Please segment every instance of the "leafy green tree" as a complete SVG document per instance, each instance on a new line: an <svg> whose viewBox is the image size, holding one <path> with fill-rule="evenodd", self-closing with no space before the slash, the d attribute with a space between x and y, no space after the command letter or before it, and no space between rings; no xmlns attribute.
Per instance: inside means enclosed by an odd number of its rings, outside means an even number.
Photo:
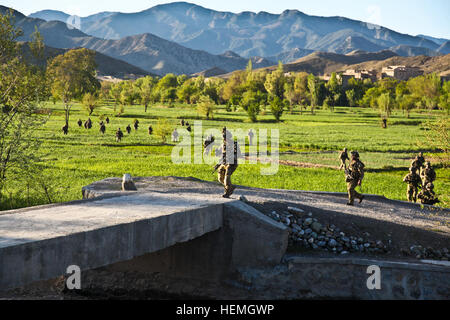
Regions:
<svg viewBox="0 0 450 320"><path fill-rule="evenodd" d="M377 103L380 110L381 115L382 119L388 119L391 113L392 107L392 99L389 93L386 92L386 93L381 94L377 99Z"/></svg>
<svg viewBox="0 0 450 320"><path fill-rule="evenodd" d="M310 74L307 79L310 99L311 113L314 114L314 109L319 103L319 86L318 81L314 75Z"/></svg>
<svg viewBox="0 0 450 320"><path fill-rule="evenodd" d="M86 93L83 97L82 102L84 106L88 112L89 117L99 105L99 101L98 97L94 94L90 93Z"/></svg>
<svg viewBox="0 0 450 320"><path fill-rule="evenodd" d="M166 143L166 142L168 138L171 134L172 132L172 128L170 124L166 119L162 118L161 118L159 119L158 119L157 123L154 129L154 134L160 138L162 142L162 143Z"/></svg>
<svg viewBox="0 0 450 320"><path fill-rule="evenodd" d="M450 83L449 81L445 81L442 87L442 93L439 100L439 105L438 103L439 108L445 111L446 111L447 115L450 113Z"/></svg>
<svg viewBox="0 0 450 320"><path fill-rule="evenodd" d="M260 108L261 104L268 98L263 94L265 93L258 92L248 91L244 93L242 97L241 104L244 109L247 113L251 122L257 122L257 117L260 111Z"/></svg>
<svg viewBox="0 0 450 320"><path fill-rule="evenodd" d="M215 110L215 105L214 101L208 96L204 95L202 96L201 96L197 105L198 114L199 113L203 115L208 119L213 118L214 108Z"/></svg>
<svg viewBox="0 0 450 320"><path fill-rule="evenodd" d="M37 128L41 127L47 120L47 116L41 114L39 107L40 102L46 98L47 93L45 72L41 69L27 64L22 54L21 45L16 41L23 34L21 30L15 27L14 14L10 12L4 15L0 15L0 203L2 203L2 193L8 186L8 181L21 178L30 179L30 169L38 163L39 159L37 152L40 144L39 136L35 134ZM32 54L36 57L41 54L42 38L34 33L30 47Z"/></svg>
<svg viewBox="0 0 450 320"><path fill-rule="evenodd" d="M349 107L353 107L355 106L356 96L355 89L350 89L345 92Z"/></svg>
<svg viewBox="0 0 450 320"><path fill-rule="evenodd" d="M50 61L47 67L47 75L51 82L51 91L53 95L61 99L64 105L66 125L68 126L69 122L71 103L74 99L79 100L87 93L95 93L101 88L100 83L96 78L96 64L94 59L95 55L94 51L83 48L79 49L70 50L64 54L57 56Z"/></svg>
<svg viewBox="0 0 450 320"><path fill-rule="evenodd" d="M140 78L136 80L134 84L139 95L141 104L145 105L144 106L144 111L147 112L148 105L149 105L152 100L152 91L154 87L155 87L157 83L156 79L150 76L145 76L147 77Z"/></svg>
<svg viewBox="0 0 450 320"><path fill-rule="evenodd" d="M277 122L279 122L282 115L285 107L288 102L286 101L284 101L277 97L274 97L270 103L271 111L272 114Z"/></svg>
<svg viewBox="0 0 450 320"><path fill-rule="evenodd" d="M271 73L267 74L265 83L264 84L265 88L268 93L270 97L277 97L281 99L283 99L284 93L284 86L286 79L284 75L284 70L283 65L280 61L276 70Z"/></svg>

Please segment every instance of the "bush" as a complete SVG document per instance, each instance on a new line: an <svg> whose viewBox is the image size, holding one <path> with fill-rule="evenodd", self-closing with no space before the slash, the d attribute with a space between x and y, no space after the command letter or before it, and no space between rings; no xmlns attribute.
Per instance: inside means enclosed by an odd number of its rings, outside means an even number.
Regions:
<svg viewBox="0 0 450 320"><path fill-rule="evenodd" d="M213 118L213 115L215 107L214 101L209 97L207 96L201 96L198 103L197 109L198 113L199 113L205 116L207 120L208 119Z"/></svg>
<svg viewBox="0 0 450 320"><path fill-rule="evenodd" d="M165 143L172 132L172 128L170 124L166 119L162 119L160 118L157 123L154 129L154 134L160 138L163 144L164 143Z"/></svg>
<svg viewBox="0 0 450 320"><path fill-rule="evenodd" d="M277 122L279 121L283 113L285 105L285 102L280 99L281 98L275 97L274 98L270 104L272 114Z"/></svg>

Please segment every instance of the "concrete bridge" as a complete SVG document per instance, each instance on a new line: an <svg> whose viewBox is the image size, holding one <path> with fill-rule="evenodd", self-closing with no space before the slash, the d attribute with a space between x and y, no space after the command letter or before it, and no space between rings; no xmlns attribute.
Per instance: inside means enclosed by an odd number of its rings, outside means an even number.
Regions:
<svg viewBox="0 0 450 320"><path fill-rule="evenodd" d="M273 221L241 201L221 198L218 194L196 193L185 190L181 192L164 192L145 189L140 192L123 192L113 190L120 188L120 179L107 179L95 185L95 193L92 186L83 189L84 198L88 199L61 204L41 206L4 212L0 214L0 290L22 286L40 280L50 279L63 275L69 265L77 265L84 271L131 259L200 237L214 231L226 228L228 240L219 240L211 251L230 254L232 258L226 263L239 265L258 264L266 265L279 263L287 245L287 228ZM270 239L271 245L267 246L266 239Z"/></svg>
<svg viewBox="0 0 450 320"><path fill-rule="evenodd" d="M222 188L216 183L187 178L165 177L134 178L138 191L121 192L121 178L104 179L82 188L83 200L10 211L0 213L0 292L65 275L67 266L78 265L86 276L82 283L102 286L98 279L107 274L106 287L118 283L134 290L172 286L185 288L177 293L182 296L191 292L201 292L212 298L243 299L293 299L323 297L377 299L450 299L450 265L444 261L436 261L431 264L420 260L360 256L352 254L347 256L321 253L315 255L287 252L289 232L286 226L275 221L256 209L282 202L342 224L347 224L350 231L356 226L365 230L380 228L406 235L411 234L412 245L415 237L431 239L441 248L449 245L449 210L438 210L434 208L368 195L363 203L354 207L346 207L346 194L264 189L239 187L233 199L221 199ZM382 268L382 290L371 291L366 288L367 267L375 264ZM154 273L168 275L166 280L151 278ZM237 199L243 194L253 205ZM130 272L139 273L139 280L130 276ZM232 286L220 284L224 281Z"/></svg>

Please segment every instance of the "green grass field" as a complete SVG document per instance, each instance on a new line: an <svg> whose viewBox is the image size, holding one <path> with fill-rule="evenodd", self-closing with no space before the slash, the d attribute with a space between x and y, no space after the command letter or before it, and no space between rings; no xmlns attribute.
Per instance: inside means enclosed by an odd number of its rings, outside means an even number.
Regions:
<svg viewBox="0 0 450 320"><path fill-rule="evenodd" d="M202 164L174 164L170 161L173 144L162 145L158 137L148 135L147 129L150 123L155 127L158 118L166 118L172 125L180 128L179 121L182 117L190 122L201 119L194 106L180 105L170 108L160 105L151 106L145 114L143 106L127 106L122 117L114 117L113 106L104 106L95 110L92 116L93 127L90 131L80 127L75 123L80 117L84 122L88 117L86 111L78 103L72 107L69 134L65 137L61 130L64 120L63 105L49 103L42 107L52 109L52 114L45 126L38 131L37 135L43 142L40 151L44 156L45 169L41 174L48 179L49 196L52 202L62 202L81 198L81 187L98 180L130 173L134 176L189 176L211 181L216 180L216 175L212 173L212 165ZM424 140L423 122L439 114L413 113L409 119L399 113L393 114L389 121L389 129L381 129L378 113L372 109L352 108L336 108L334 113L327 110L316 110L316 114L304 113L284 114L280 123L275 123L270 113L258 117L259 123L249 123L245 111L227 112L220 106L214 114L214 120L202 120L203 130L214 128L220 129L224 126L233 129L280 129L280 159L337 166L338 150L346 147L350 150L358 150L368 170L363 183L363 192L382 195L392 199L405 200L406 186L402 180L412 159L420 150L417 143ZM281 165L277 174L266 176L260 174L260 168L263 164L242 164L232 177L234 183L253 187L346 192L343 171L326 168L303 168ZM39 187L27 188L9 180L1 210L48 203L48 199ZM424 150L425 157L431 159L436 166L437 178L435 190L445 207L450 207L450 169L441 163L437 163L431 150ZM99 133L99 115L109 116L111 121L104 136ZM139 119L141 128L135 133L134 128L129 136L124 128L135 119ZM115 143L115 132L119 126L125 134L121 143Z"/></svg>

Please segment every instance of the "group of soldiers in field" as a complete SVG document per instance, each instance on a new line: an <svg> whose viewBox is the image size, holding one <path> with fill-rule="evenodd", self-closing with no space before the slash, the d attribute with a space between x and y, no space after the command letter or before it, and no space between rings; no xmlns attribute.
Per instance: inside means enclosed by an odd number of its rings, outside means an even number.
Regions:
<svg viewBox="0 0 450 320"><path fill-rule="evenodd" d="M417 157L413 160L409 169L409 173L404 177L403 181L407 183L407 197L408 201L415 202L419 199L422 204L426 204L433 205L440 202L434 191L434 182L436 178L436 174L429 161L426 162L421 151Z"/></svg>
<svg viewBox="0 0 450 320"><path fill-rule="evenodd" d="M425 161L422 151L412 162L408 174L404 177L403 181L407 183L407 199L411 202L417 202L418 198L422 204L426 204L433 205L439 202L434 191L434 187L433 183L436 178L436 174L429 161ZM348 205L353 205L355 199L359 199L360 204L364 198L364 196L356 191L356 187L361 185L364 175L364 169L365 165L360 161L358 151L351 151L351 160L348 156L347 148L346 148L339 154L340 164L339 170L345 169L348 194ZM350 163L348 167L346 165L346 160L350 160Z"/></svg>

